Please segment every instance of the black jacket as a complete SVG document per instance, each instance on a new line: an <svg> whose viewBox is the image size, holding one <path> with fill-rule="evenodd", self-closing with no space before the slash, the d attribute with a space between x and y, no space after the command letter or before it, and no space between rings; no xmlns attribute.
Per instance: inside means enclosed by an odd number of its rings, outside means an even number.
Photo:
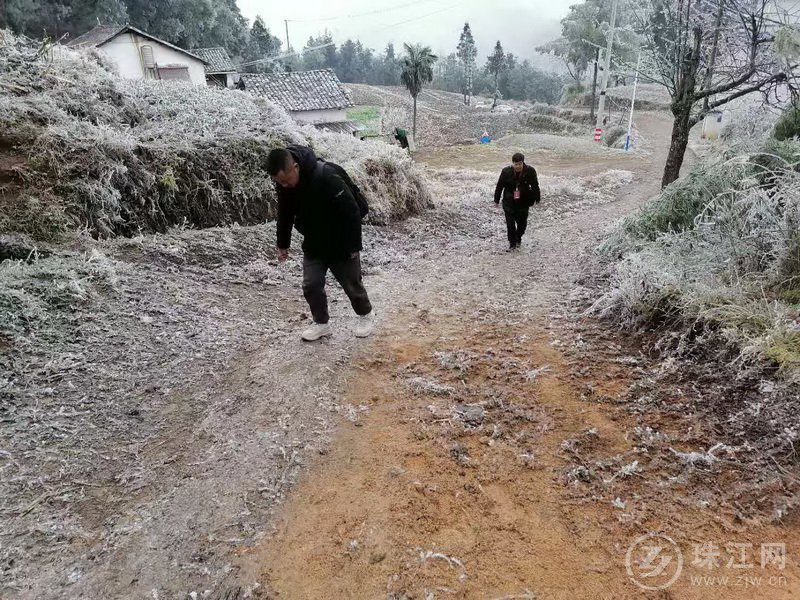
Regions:
<svg viewBox="0 0 800 600"><path fill-rule="evenodd" d="M531 166L525 164L522 171L519 176L514 172L513 166L509 166L503 169L501 173L496 187L494 199L495 203L499 203L502 195L503 207L513 207L519 204L525 207L529 207L540 202L541 197L536 170ZM517 188L519 186L521 196L519 201L514 201L514 192Z"/></svg>
<svg viewBox="0 0 800 600"><path fill-rule="evenodd" d="M276 185L278 200L277 247L284 249L290 248L293 225L304 237L302 247L305 254L312 258L334 261L348 258L351 254L362 250L361 217L359 207L349 188L328 164L319 172L317 168L317 158L312 149L302 146L292 146L287 148L300 167L300 178L297 187L289 189Z"/></svg>

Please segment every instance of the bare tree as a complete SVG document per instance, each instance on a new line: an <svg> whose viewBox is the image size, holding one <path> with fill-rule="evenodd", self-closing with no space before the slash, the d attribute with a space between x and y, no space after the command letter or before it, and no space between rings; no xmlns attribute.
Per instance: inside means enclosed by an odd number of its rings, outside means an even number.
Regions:
<svg viewBox="0 0 800 600"><path fill-rule="evenodd" d="M773 50L776 34L779 30L771 0L647 0L643 7L635 11L647 65L642 76L666 87L671 97L671 108L674 118L670 148L662 179L662 187L678 179L688 143L690 129L710 112L736 99L755 92L768 93L787 80L787 74L798 66L779 61Z"/></svg>
<svg viewBox="0 0 800 600"><path fill-rule="evenodd" d="M591 65L593 72L591 94L591 106L590 121L594 126L601 47L605 49L609 33L612 4L611 0L584 0L584 2L570 6L568 15L561 21L562 30L561 37L536 48L537 52L561 58L569 74L579 87L584 85L587 71ZM618 4L617 19L612 56L612 64L629 62L636 59L636 53L632 48L637 45L635 33L629 28L632 8L637 4L636 0L621 0Z"/></svg>

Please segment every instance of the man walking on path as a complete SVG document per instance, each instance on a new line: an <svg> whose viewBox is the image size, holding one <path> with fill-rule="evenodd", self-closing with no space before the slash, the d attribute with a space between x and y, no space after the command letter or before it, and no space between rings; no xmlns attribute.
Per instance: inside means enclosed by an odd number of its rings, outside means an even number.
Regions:
<svg viewBox="0 0 800 600"><path fill-rule="evenodd" d="M502 197L502 206L505 214L509 244L509 252L519 248L526 229L530 207L540 202L540 190L536 170L531 166L525 164L523 154L517 153L512 156L512 165L507 167L502 170L496 187L494 201L499 206Z"/></svg>
<svg viewBox="0 0 800 600"><path fill-rule="evenodd" d="M373 329L373 316L372 307L362 281L360 254L362 249L361 210L352 190L333 164L319 161L311 148L291 145L288 149L273 149L267 157L267 171L276 184L278 200L277 239L278 258L282 262L288 258L293 226L303 235L303 292L312 313L314 324L302 333L302 340L314 341L331 334L325 283L327 272L331 271L344 290L359 318L355 333L359 337L367 337Z"/></svg>

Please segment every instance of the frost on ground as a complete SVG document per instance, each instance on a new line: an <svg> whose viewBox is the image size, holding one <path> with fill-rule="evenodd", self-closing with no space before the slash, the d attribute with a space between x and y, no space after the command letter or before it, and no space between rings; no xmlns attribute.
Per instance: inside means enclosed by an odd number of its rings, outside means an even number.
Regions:
<svg viewBox="0 0 800 600"><path fill-rule="evenodd" d="M611 169L598 174L585 177L566 177L543 175L539 177L542 199L541 204L532 209L532 219L538 223L551 224L565 216L578 213L592 207L612 202L617 199L617 191L634 181L634 174L629 171ZM441 207L451 203L464 204L468 203L489 208L493 206L494 191L497 181L497 173L461 169L457 170L429 169L432 174L431 187L433 197L447 199L440 202Z"/></svg>
<svg viewBox="0 0 800 600"><path fill-rule="evenodd" d="M585 133L588 127L588 112L555 106L513 101L503 102L495 111L490 110L491 100L475 99L472 107L464 106L462 95L435 90L423 90L418 99L417 132L417 146L424 148L477 143L485 131L494 140L513 132L526 131L549 133L567 136ZM400 87L382 87L348 84L353 101L359 105L376 106L380 108L382 133L392 136L395 128L411 130L413 121L413 102L407 91Z"/></svg>
<svg viewBox="0 0 800 600"><path fill-rule="evenodd" d="M599 316L621 329L632 349L640 345L661 359L637 362L631 387L614 397L597 400L619 403L641 420L641 427L659 431L661 420L675 419L680 426L670 436L648 435L642 444L649 470L667 469L672 477L661 485L691 485L706 489L704 500L736 506L740 515L779 520L800 505L797 472L796 432L800 430L800 308L797 282L800 275L800 245L797 233L800 220L800 186L796 170L800 155L796 141L778 142L762 138L710 157L636 213L621 221L599 247L596 261L589 261L586 278L594 287L576 298L573 319ZM580 357L597 353L597 344L584 344L586 336L576 331L580 338L568 346ZM728 483L713 490L699 482L711 474L711 481ZM609 466L586 465L592 472L608 472Z"/></svg>
<svg viewBox="0 0 800 600"><path fill-rule="evenodd" d="M274 224L251 227L188 229L100 241L76 237L72 249L50 247L47 255L0 263L0 450L0 547L3 585L22 598L103 597L115 572L136 574L137 582L120 583L177 597L194 589L218 588L237 575L230 558L268 534L272 513L304 464L326 449L332 423L338 415L356 422L364 408L341 399L339 389L355 346L350 305L335 285L329 291L336 333L330 343L299 345L296 334L309 318L300 290L301 267L296 253L287 264L278 264L274 255ZM366 226L364 261L368 288L380 307L411 306L418 294L432 294L463 303L464 318L479 324L496 318L525 319L527 296L494 291L484 269L468 269L463 261L477 258L493 265L503 245L503 219L491 203L495 180L483 173L426 171L440 207L389 227ZM545 196L531 227L545 227L577 207L612 201L617 175L584 179L585 190L566 179L544 179ZM476 364L489 362L524 382L536 365L509 363L504 355L473 356L442 348L437 360L446 374L407 373L462 392L448 381ZM487 427L496 411L480 397L455 397L465 408L453 422L478 423L476 403L488 415L480 421ZM420 279L435 269L442 274L420 288ZM532 280L529 272L508 283L516 287ZM520 411L514 419L540 418ZM436 302L436 310L451 311L446 303Z"/></svg>
<svg viewBox="0 0 800 600"><path fill-rule="evenodd" d="M172 226L212 227L233 224L256 224L276 216L275 189L264 168L265 157L273 147L294 143L310 144L322 157L342 164L364 191L372 207L370 220L383 224L430 207L430 198L416 166L400 148L374 142L362 143L350 136L325 133L296 124L281 107L241 91L183 85L178 82L126 81L115 76L98 53L58 47L42 59L37 44L6 34L0 41L0 177L5 181L6 208L0 216L0 230L24 232L38 239L52 239L76 229L85 229L96 237L131 236L144 232L165 231Z"/></svg>
<svg viewBox="0 0 800 600"><path fill-rule="evenodd" d="M543 151L565 156L607 157L617 155L623 151L616 149L610 149L606 146L593 141L588 135L568 137L542 133L540 134L513 134L497 140L498 146L511 149L534 148L538 151Z"/></svg>

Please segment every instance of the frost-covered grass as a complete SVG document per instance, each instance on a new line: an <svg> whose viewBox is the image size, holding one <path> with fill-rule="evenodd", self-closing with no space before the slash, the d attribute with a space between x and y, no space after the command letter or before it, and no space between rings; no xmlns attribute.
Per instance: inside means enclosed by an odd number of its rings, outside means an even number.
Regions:
<svg viewBox="0 0 800 600"><path fill-rule="evenodd" d="M669 111L671 101L668 91L662 86L657 84L641 83L637 86L636 97L636 110L657 111ZM624 86L609 87L607 93L610 104L618 109L627 110L630 106L633 90L633 84ZM587 107L591 105L591 90L564 100L567 105ZM599 95L599 85L597 92Z"/></svg>
<svg viewBox="0 0 800 600"><path fill-rule="evenodd" d="M0 157L11 156L17 165L11 173L0 173L12 181L0 223L0 230L26 232L39 239L57 237L68 230L86 229L94 236L134 235L143 231L164 231L172 225L188 224L200 227L260 223L275 216L275 190L264 169L264 158L272 148L293 143L309 144L323 157L342 164L366 192L376 224L430 207L430 198L421 175L406 153L395 147L373 143L362 144L350 136L322 133L310 127L299 127L281 108L243 92L164 82L134 82L118 79L97 53L59 48L42 59L34 43L5 34L0 42Z"/></svg>
<svg viewBox="0 0 800 600"><path fill-rule="evenodd" d="M724 157L713 164L702 165L667 189L635 215L622 221L600 249L601 253L616 260L607 292L593 305L593 312L614 318L627 325L662 325L669 329L689 326L681 345L686 348L707 343L710 347L721 342L725 351L733 351L742 367L773 362L790 378L800 378L800 182L800 146L795 142L771 142L762 152Z"/></svg>
<svg viewBox="0 0 800 600"><path fill-rule="evenodd" d="M497 145L501 147L518 149L533 148L551 152L557 155L566 156L608 156L619 155L620 151L595 142L588 134L578 137L567 137L556 135L540 133L535 134L521 134L511 135L497 140Z"/></svg>
<svg viewBox="0 0 800 600"><path fill-rule="evenodd" d="M532 113L525 120L524 125L533 131L539 133L553 133L563 135L579 135L585 131L587 127L581 127L572 122L553 115L548 114Z"/></svg>
<svg viewBox="0 0 800 600"><path fill-rule="evenodd" d="M492 139L498 139L510 133L521 132L555 133L563 136L580 134L588 131L588 111L572 109L544 104L513 101L503 101L493 112L490 108L493 101L474 97L472 106L464 106L461 95L435 90L424 90L418 99L418 112L416 145L421 148L428 148L477 143L485 130ZM383 135L398 127L410 130L412 126L413 102L407 91L401 87L381 87L356 84L349 84L355 104L380 107L380 118Z"/></svg>
<svg viewBox="0 0 800 600"><path fill-rule="evenodd" d="M48 330L47 323L55 312L64 311L68 312L88 303L100 292L107 293L113 292L116 284L116 274L112 263L99 251L91 251L82 256L58 256L29 264L24 261L3 261L0 266L0 335L21 339L34 330Z"/></svg>

